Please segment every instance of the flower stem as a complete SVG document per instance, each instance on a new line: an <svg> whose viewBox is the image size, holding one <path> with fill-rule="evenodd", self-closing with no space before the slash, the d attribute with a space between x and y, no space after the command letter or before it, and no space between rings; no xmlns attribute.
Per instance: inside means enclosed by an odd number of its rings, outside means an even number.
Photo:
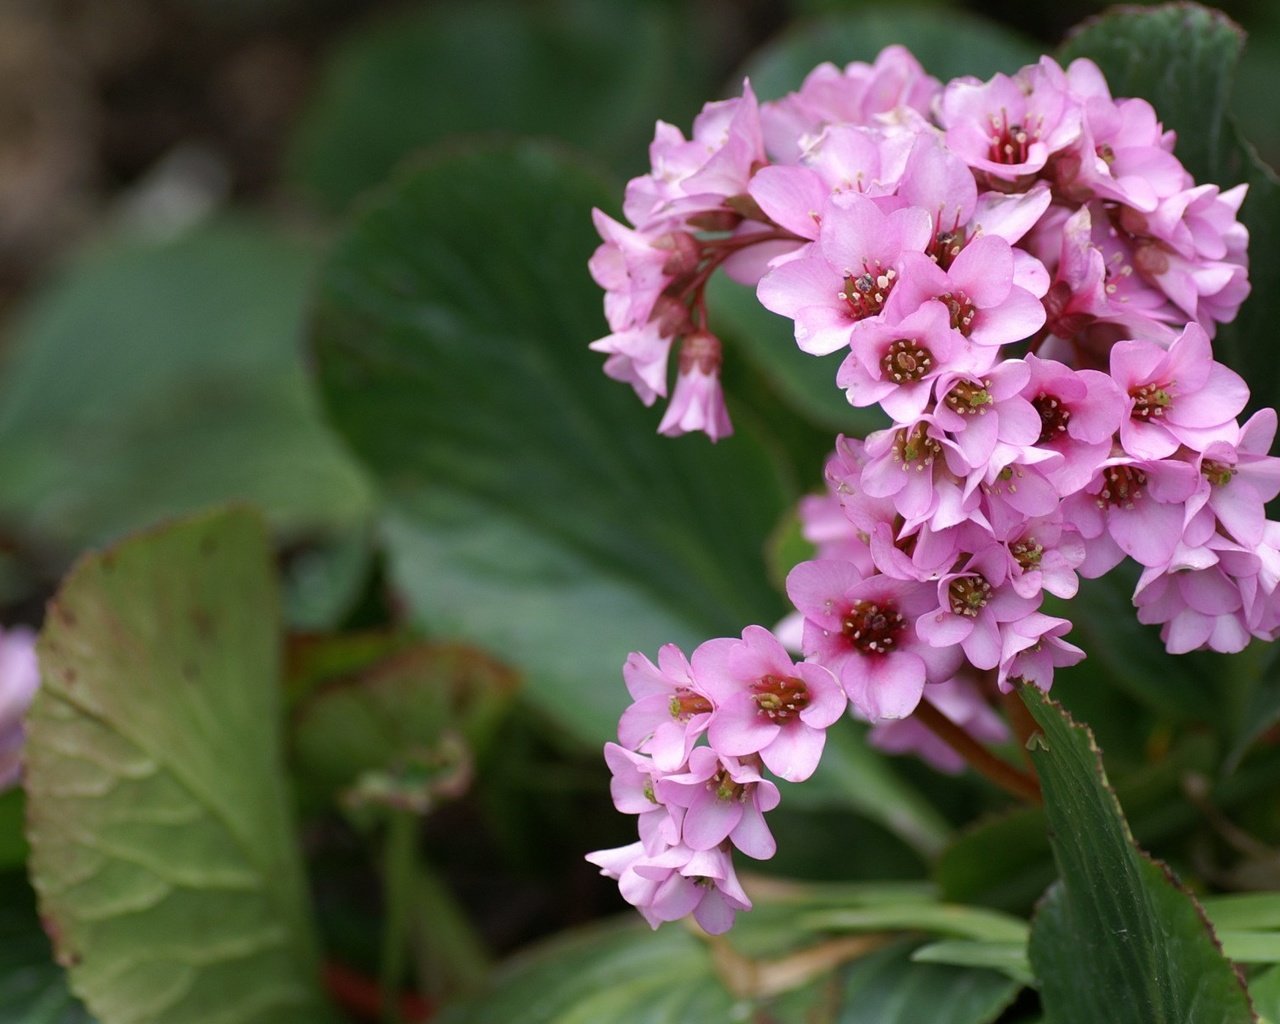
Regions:
<svg viewBox="0 0 1280 1024"><path fill-rule="evenodd" d="M386 822L383 857L383 899L384 923L381 956L380 985L382 1001L382 1018L385 1024L401 1024L400 1001L400 986L404 978L410 921L409 911L412 891L414 887L416 844L419 819L412 811L395 809L389 812Z"/></svg>
<svg viewBox="0 0 1280 1024"><path fill-rule="evenodd" d="M1036 803L1043 801L1038 781L1034 776L1016 768L993 754L963 728L948 718L925 697L917 707L915 714L921 722L944 742L964 758L973 769L998 786L1021 799Z"/></svg>

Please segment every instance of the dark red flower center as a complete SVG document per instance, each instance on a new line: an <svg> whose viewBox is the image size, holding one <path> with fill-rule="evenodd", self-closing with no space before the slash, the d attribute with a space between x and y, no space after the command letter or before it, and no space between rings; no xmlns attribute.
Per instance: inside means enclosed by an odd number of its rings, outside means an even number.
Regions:
<svg viewBox="0 0 1280 1024"><path fill-rule="evenodd" d="M1146 482L1146 473L1133 466L1125 465L1108 467L1103 470L1103 485L1098 497L1098 505L1103 508L1108 505L1129 509L1133 508L1136 501L1142 497L1142 489Z"/></svg>
<svg viewBox="0 0 1280 1024"><path fill-rule="evenodd" d="M991 138L988 157L994 163L1005 165L1013 165L1025 163L1028 158L1030 145L1039 137L1039 132L1033 127L1011 122L1007 114L1002 110L1000 116L991 116Z"/></svg>
<svg viewBox="0 0 1280 1024"><path fill-rule="evenodd" d="M939 298L949 311L951 327L967 337L970 335L977 310L974 304L963 291L945 292Z"/></svg>
<svg viewBox="0 0 1280 1024"><path fill-rule="evenodd" d="M960 415L983 415L992 403L993 399L986 386L989 382L978 382L966 380L959 380L951 387L945 398L946 405Z"/></svg>
<svg viewBox="0 0 1280 1024"><path fill-rule="evenodd" d="M1131 417L1145 421L1163 416L1165 411L1172 403L1172 390L1174 386L1172 382L1158 384L1152 383L1129 389L1129 395L1134 401Z"/></svg>
<svg viewBox="0 0 1280 1024"><path fill-rule="evenodd" d="M713 707L710 701L705 697L687 688L682 687L676 690L669 702L669 710L672 718L678 721L686 721L695 715L712 712Z"/></svg>
<svg viewBox="0 0 1280 1024"><path fill-rule="evenodd" d="M938 231L926 249L926 253L933 258L941 269L948 270L967 242L965 229L961 227L950 231Z"/></svg>
<svg viewBox="0 0 1280 1024"><path fill-rule="evenodd" d="M806 684L799 678L767 674L751 684L752 698L756 703L759 715L775 721L785 721L797 715L808 706L809 696Z"/></svg>
<svg viewBox="0 0 1280 1024"><path fill-rule="evenodd" d="M838 297L844 301L852 319L859 320L874 316L880 313L896 279L896 270L884 267L877 261L874 267L864 264L864 273L857 275L848 272L844 277L843 288Z"/></svg>
<svg viewBox="0 0 1280 1024"><path fill-rule="evenodd" d="M895 437L892 449L892 460L902 463L904 471L913 467L919 472L932 465L934 460L941 452L941 444L927 435L927 426L923 423L919 423L912 427L899 429Z"/></svg>
<svg viewBox="0 0 1280 1024"><path fill-rule="evenodd" d="M1042 425L1041 432L1036 443L1042 445L1064 436L1071 418L1071 413L1057 397L1042 392L1031 401L1040 417Z"/></svg>
<svg viewBox="0 0 1280 1024"><path fill-rule="evenodd" d="M892 342L881 361L881 367L886 377L897 383L908 383L917 381L923 378L933 365L932 351L918 341L909 339L899 339Z"/></svg>
<svg viewBox="0 0 1280 1024"><path fill-rule="evenodd" d="M1031 537L1026 537L1010 545L1010 553L1024 571L1029 571L1039 567L1045 548Z"/></svg>
<svg viewBox="0 0 1280 1024"><path fill-rule="evenodd" d="M866 654L888 654L895 646L907 624L892 602L858 601L846 612L841 624L842 635L859 651Z"/></svg>
<svg viewBox="0 0 1280 1024"><path fill-rule="evenodd" d="M707 787L715 792L717 799L726 801L731 800L744 800L749 792L750 783L741 783L734 781L726 769L721 768L707 781Z"/></svg>

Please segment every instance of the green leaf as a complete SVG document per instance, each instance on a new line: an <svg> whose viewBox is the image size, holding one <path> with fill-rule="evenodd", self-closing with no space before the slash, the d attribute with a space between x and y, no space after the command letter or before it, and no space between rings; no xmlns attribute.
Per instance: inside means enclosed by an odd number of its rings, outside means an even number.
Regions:
<svg viewBox="0 0 1280 1024"><path fill-rule="evenodd" d="M828 1019L838 1024L988 1024L997 1019L1023 985L994 971L915 961L912 957L915 941L898 942L859 959L841 970L835 997L841 1008ZM792 1018L796 1024L816 1018Z"/></svg>
<svg viewBox="0 0 1280 1024"><path fill-rule="evenodd" d="M1228 117L1232 79L1244 39L1243 31L1222 13L1190 2L1147 8L1122 6L1086 23L1060 50L1062 61L1084 56L1096 61L1107 76L1114 96L1139 96L1151 102L1165 126L1178 132L1176 153L1200 183L1216 183L1224 189L1246 181L1250 189L1239 216L1250 232L1250 278L1253 290L1235 322L1221 327L1215 340L1216 355L1244 375L1253 392L1252 408L1280 404L1280 366L1271 354L1274 325L1280 313L1280 180L1238 133Z"/></svg>
<svg viewBox="0 0 1280 1024"><path fill-rule="evenodd" d="M440 1024L492 1024L499 1021L519 1021L523 1024L678 1024L693 1021L728 1021L735 1000L715 979L708 947L683 928L668 926L653 934L630 920L621 926L615 923L561 937L511 961L493 975L484 993L455 1007L444 1015Z"/></svg>
<svg viewBox="0 0 1280 1024"><path fill-rule="evenodd" d="M841 67L853 60L870 61L889 44L906 45L930 74L944 81L959 75L973 75L985 78L998 71L1010 73L1038 58L1040 51L1032 40L982 18L952 10L941 16L935 11L905 8L882 13L863 8L802 23L756 53L745 69L760 99L775 99L800 86L806 76L819 62L830 61Z"/></svg>
<svg viewBox="0 0 1280 1024"><path fill-rule="evenodd" d="M68 989L64 970L53 962L48 940L41 928L33 895L24 875L11 873L0 877L0 1024L93 1024L92 1018Z"/></svg>
<svg viewBox="0 0 1280 1024"><path fill-rule="evenodd" d="M314 262L313 248L246 221L227 221L197 228L172 241L156 242L116 237L84 254L18 316L0 385L0 524L41 551L49 547L68 560L76 550L161 518L235 497L264 507L273 526L291 535L336 529L359 521L370 507L366 484L320 421L302 364L300 323Z"/></svg>
<svg viewBox="0 0 1280 1024"><path fill-rule="evenodd" d="M1031 906L1055 877L1054 864L1047 832L1045 810L1040 807L1022 807L1010 812L975 822L944 851L934 875L944 899L954 902L979 904L1021 913ZM1200 814L1184 797L1184 782L1189 775L1209 773L1214 763L1215 746L1207 736L1183 742L1163 759L1125 777L1116 785L1124 806L1128 808L1135 835L1146 844L1162 842L1200 823ZM1215 790L1211 798L1219 805L1256 799L1256 789L1242 790L1237 791ZM1075 686L1078 666L1058 685Z"/></svg>
<svg viewBox="0 0 1280 1024"><path fill-rule="evenodd" d="M23 864L28 854L28 849L23 832L23 824L25 813L25 803L23 791L16 787L0 794L0 871Z"/></svg>
<svg viewBox="0 0 1280 1024"><path fill-rule="evenodd" d="M315 986L317 964L301 867L293 833L280 741L280 627L278 601L264 525L247 511L211 513L132 539L78 564L51 605L39 646L44 681L29 715L26 770L30 869L59 962L69 967L73 987L104 1024L284 1024L327 1020Z"/></svg>
<svg viewBox="0 0 1280 1024"><path fill-rule="evenodd" d="M1005 943L1025 943L1028 927L1026 921L987 908L930 902L913 903L819 911L808 915L804 922L807 927L844 931L917 931L954 937Z"/></svg>
<svg viewBox="0 0 1280 1024"><path fill-rule="evenodd" d="M1027 956L1027 941L1013 942L1002 942L991 940L944 940L931 943L916 950L912 957L916 962L949 964L966 967L982 967L997 971L1024 985L1029 985L1034 982Z"/></svg>
<svg viewBox="0 0 1280 1024"><path fill-rule="evenodd" d="M323 275L315 326L323 387L332 419L383 488L390 572L418 620L432 632L464 637L529 673L528 697L593 745L612 733L625 698L619 671L630 649L655 653L663 642L693 645L711 636L737 634L746 622L774 622L784 609L764 573L763 546L788 497L762 444L745 428L715 447L699 436L667 440L654 435L658 413L644 408L626 386L606 379L586 343L603 331L599 293L584 268L596 243L588 212L613 196L566 157L535 144L520 144L448 156L418 168L366 205L339 242Z"/></svg>
<svg viewBox="0 0 1280 1024"><path fill-rule="evenodd" d="M1280 967L1273 967L1254 974L1249 980L1248 989L1255 1008L1263 1024L1277 1024L1280 1020Z"/></svg>
<svg viewBox="0 0 1280 1024"><path fill-rule="evenodd" d="M1280 932L1280 893L1264 892L1252 892L1202 897L1200 903L1217 930L1275 930Z"/></svg>
<svg viewBox="0 0 1280 1024"><path fill-rule="evenodd" d="M686 127L702 101L710 98L712 64L699 52L697 22L681 5L621 0L602 5L588 0L552 0L540 4L495 0L475 0L464 5L426 5L383 20L346 39L327 65L314 102L305 113L288 159L292 177L331 208L343 208L359 193L383 180L403 155L454 136L484 133L551 135L587 149L622 168L638 172L657 117Z"/></svg>
<svg viewBox="0 0 1280 1024"><path fill-rule="evenodd" d="M1204 916L1189 893L1163 868L1136 848L1119 805L1108 784L1092 736L1034 687L1024 687L1020 694L1042 732L1030 752L1042 784L1050 838L1060 877L1042 900L1033 924L1029 954L1049 1024L1107 1020L1109 1024L1235 1024L1256 1021L1241 981L1222 954Z"/></svg>

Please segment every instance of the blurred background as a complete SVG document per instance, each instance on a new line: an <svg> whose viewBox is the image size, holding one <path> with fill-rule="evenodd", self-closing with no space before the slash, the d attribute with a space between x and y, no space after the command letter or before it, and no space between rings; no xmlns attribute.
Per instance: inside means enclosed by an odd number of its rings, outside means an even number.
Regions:
<svg viewBox="0 0 1280 1024"><path fill-rule="evenodd" d="M457 137L506 133L559 136L621 180L643 170L654 119L687 126L704 100L730 94L749 54L781 36L820 32L821 18L865 19L872 36L891 40L893 19L934 22L941 47L950 28L989 18L1013 53L1048 50L1071 25L1103 9L1095 0L1032 4L1010 0L954 0L892 7L828 0L485 0L478 2L387 0L6 0L0 8L0 517L0 621L36 620L45 596L77 551L164 515L238 495L264 506L300 579L296 622L322 624L356 591L363 550L351 533L369 518L369 489L317 416L300 342L312 271L348 207L408 154ZM1280 6L1265 0L1229 0L1221 6L1250 33L1234 97L1237 117L1265 157L1280 161L1280 124L1259 101L1280 58Z"/></svg>
<svg viewBox="0 0 1280 1024"><path fill-rule="evenodd" d="M1094 0L946 0L895 4L788 0L0 0L0 623L38 625L46 600L78 553L162 518L229 499L246 499L265 511L279 552L289 628L297 634L379 627L405 620L379 548L375 486L325 420L315 385L308 324L318 268L360 199L414 154L476 136L531 135L555 138L586 156L615 196L626 178L644 171L655 119L687 128L703 102L738 93L744 67L776 86L783 76L768 58L780 38L818 59L868 59L908 22L926 68L945 78L960 67L984 75L1054 49L1070 26L1106 8ZM472 805L449 811L432 852L466 891L490 947L498 953L618 906L616 891L580 859L584 849L628 841L629 822L610 811L599 754L528 729L499 743L508 768L486 817ZM1273 0L1230 0L1219 5L1249 33L1232 103L1241 128L1273 166L1280 163L1280 124L1271 105L1280 58L1280 5ZM789 827L801 837L776 869L816 877L834 870L824 851L851 848L848 817L799 814ZM861 824L856 855L834 868L848 877L910 877L921 868L897 836ZM821 420L785 443L809 456L788 485L815 483L832 430ZM927 783L958 822L983 806L982 791L936 778ZM352 852L354 882L340 875L348 849L329 845L329 878L342 897L367 889L367 865ZM525 880L499 882L472 869L486 859L525 866ZM328 915L329 942L342 948L345 917ZM357 922L347 946L370 947ZM530 797L528 763L544 767ZM841 41L852 38L867 52L845 53ZM748 402L753 381L737 380ZM492 833L477 840L482 816Z"/></svg>

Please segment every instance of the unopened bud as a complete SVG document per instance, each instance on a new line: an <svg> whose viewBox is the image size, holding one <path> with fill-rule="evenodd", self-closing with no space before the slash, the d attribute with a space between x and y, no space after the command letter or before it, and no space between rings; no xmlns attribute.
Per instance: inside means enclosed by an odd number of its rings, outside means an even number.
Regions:
<svg viewBox="0 0 1280 1024"><path fill-rule="evenodd" d="M686 335L681 344L679 359L679 373L687 375L695 369L704 374L710 376L717 374L722 363L722 345L716 337L707 331L701 330Z"/></svg>
<svg viewBox="0 0 1280 1024"><path fill-rule="evenodd" d="M700 260L700 247L693 235L683 231L665 233L654 240L654 247L669 253L662 267L662 273L672 277L678 277L692 273L697 270Z"/></svg>

